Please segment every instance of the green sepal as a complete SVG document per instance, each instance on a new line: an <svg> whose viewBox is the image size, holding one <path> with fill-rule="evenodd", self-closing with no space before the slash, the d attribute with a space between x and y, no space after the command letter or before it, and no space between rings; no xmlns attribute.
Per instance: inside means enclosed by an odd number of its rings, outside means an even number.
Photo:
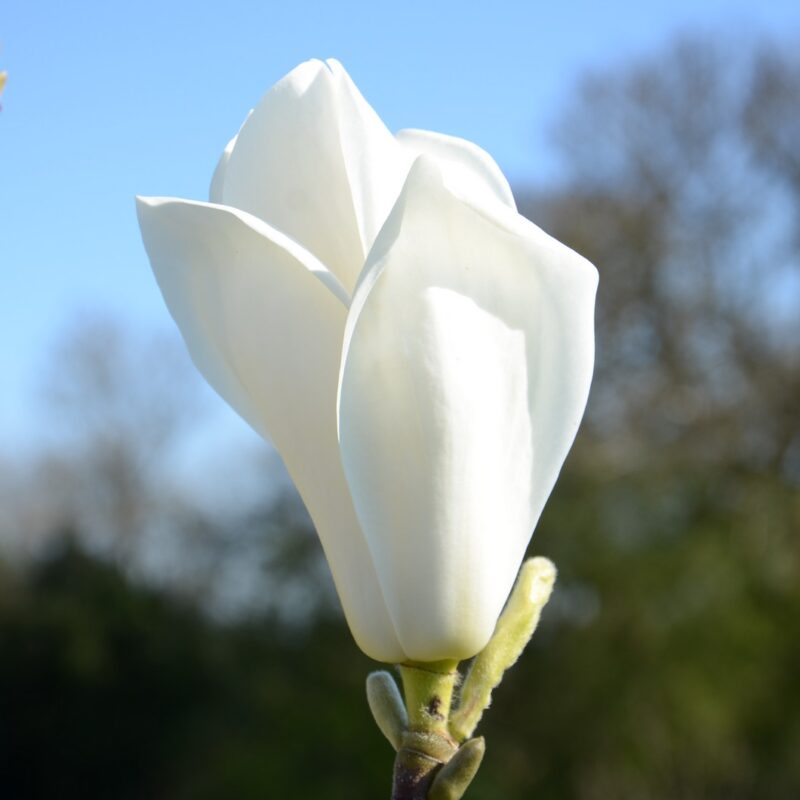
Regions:
<svg viewBox="0 0 800 800"><path fill-rule="evenodd" d="M403 734L408 726L408 717L402 697L393 677L388 671L377 671L368 675L366 683L366 690L369 707L379 728L396 751L400 749Z"/></svg>
<svg viewBox="0 0 800 800"><path fill-rule="evenodd" d="M464 741L471 736L484 712L490 705L492 692L502 679L504 672L516 662L536 628L542 609L549 599L556 577L556 569L552 562L542 557L535 557L526 561L523 565L505 608L497 624L494 634L485 648L475 658L463 684L458 707L451 715L449 725L450 734L457 741Z"/></svg>
<svg viewBox="0 0 800 800"><path fill-rule="evenodd" d="M485 741L483 737L471 739L464 743L446 764L438 771L429 791L427 800L460 800L463 796L476 774L482 761L485 751Z"/></svg>

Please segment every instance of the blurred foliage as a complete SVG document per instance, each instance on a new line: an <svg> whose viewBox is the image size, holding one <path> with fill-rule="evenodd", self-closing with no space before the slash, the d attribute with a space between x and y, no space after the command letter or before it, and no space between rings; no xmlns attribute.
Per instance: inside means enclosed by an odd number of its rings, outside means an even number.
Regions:
<svg viewBox="0 0 800 800"><path fill-rule="evenodd" d="M220 626L177 600L128 583L117 569L81 553L72 543L37 566L21 584L4 582L0 599L0 784L3 798L136 798L158 800L287 797L367 798L391 770L391 755L376 732L361 693L369 661L356 650L342 624L318 622L301 636L270 619L233 626Z"/></svg>
<svg viewBox="0 0 800 800"><path fill-rule="evenodd" d="M800 796L800 139L800 58L773 44L746 46L683 40L658 55L585 78L553 132L565 166L557 184L519 196L522 211L599 265L597 373L586 422L537 530L531 552L551 557L561 569L555 593L529 650L506 678L479 730L487 736L488 753L469 798L564 800L794 800ZM0 509L18 508L0 519L3 537L42 542L37 557L20 560L12 547L0 577L0 796L14 800L58 797L215 800L274 797L365 798L388 796L392 753L370 719L362 687L371 663L357 650L332 606L330 583L318 545L295 496L282 493L223 517L206 514L153 479L154 458L179 424L185 399L160 400L140 385L129 404L119 358L97 346L103 335L61 358L81 392L58 374L51 393L84 444L55 459L60 467L35 470L25 492L11 481ZM221 585L249 584L257 601L244 618L220 611ZM183 567L154 578L144 555L154 549ZM67 414L100 397L87 421ZM126 546L98 547L103 535ZM73 537L52 535L69 526Z"/></svg>
<svg viewBox="0 0 800 800"><path fill-rule="evenodd" d="M797 494L764 475L740 475L734 488L727 478L688 472L587 478L570 471L542 520L535 547L563 566L556 595L528 652L506 678L481 726L490 748L471 794L472 798L696 798L790 800L800 793L800 558L796 538L800 504ZM369 717L362 685L372 664L356 649L342 623L321 618L294 629L272 616L234 624L219 624L173 597L130 584L118 571L70 546L43 561L23 578L5 574L0 587L0 772L4 798L95 797L212 800L281 797L370 798L387 795L393 753Z"/></svg>

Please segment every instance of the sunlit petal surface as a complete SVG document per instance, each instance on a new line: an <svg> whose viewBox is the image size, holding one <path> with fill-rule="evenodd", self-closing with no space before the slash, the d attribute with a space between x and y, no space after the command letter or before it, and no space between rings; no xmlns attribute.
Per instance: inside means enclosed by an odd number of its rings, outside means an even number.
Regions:
<svg viewBox="0 0 800 800"><path fill-rule="evenodd" d="M402 194L374 246L348 318L339 400L340 443L346 475L399 639L405 652L416 661L470 657L486 644L512 584L532 532L575 435L585 406L593 367L593 308L598 274L592 265L504 205L494 204L491 213L461 200L447 188L437 163L424 156L416 160Z"/></svg>

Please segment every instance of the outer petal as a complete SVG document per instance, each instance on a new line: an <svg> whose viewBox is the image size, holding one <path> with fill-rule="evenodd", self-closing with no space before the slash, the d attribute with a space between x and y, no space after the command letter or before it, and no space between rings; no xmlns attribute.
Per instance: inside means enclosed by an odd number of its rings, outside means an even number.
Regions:
<svg viewBox="0 0 800 800"><path fill-rule="evenodd" d="M364 256L368 253L402 188L414 158L397 141L362 95L342 65L336 59L328 59L327 63L336 81L339 115L339 127L342 152L349 178ZM360 274L363 262L357 266Z"/></svg>
<svg viewBox="0 0 800 800"><path fill-rule="evenodd" d="M495 203L491 213L463 202L447 189L435 164L423 156L414 164L402 194L368 257L367 272L354 297L346 331L339 401L340 448L347 478L400 642L411 659L467 658L480 650L489 639L533 530L578 428L586 401L593 367L593 312L597 274L588 262L509 209Z"/></svg>
<svg viewBox="0 0 800 800"><path fill-rule="evenodd" d="M321 538L350 627L361 649L378 660L397 661L403 656L393 630L366 544L357 522L339 460L335 409L339 359L346 314L346 294L333 276L297 243L250 215L229 208L174 199L154 198L138 200L139 219L145 245L165 300L184 337L196 365L215 389L260 433L271 438L280 453L307 506Z"/></svg>
<svg viewBox="0 0 800 800"><path fill-rule="evenodd" d="M209 189L209 199L212 203L223 204L223 194L228 162L238 137L233 137L226 146L217 164L213 174Z"/></svg>
<svg viewBox="0 0 800 800"><path fill-rule="evenodd" d="M473 202L481 203L481 198L494 199L516 211L516 205L509 183L492 157L476 144L460 138L430 131L411 129L403 129L396 134L397 139L413 156L428 155L436 161L442 170L448 185L463 197Z"/></svg>
<svg viewBox="0 0 800 800"><path fill-rule="evenodd" d="M226 167L222 199L225 204L248 211L300 242L331 269L348 291L352 290L368 249L403 183L402 150L337 62L306 61L271 88L242 127Z"/></svg>
<svg viewBox="0 0 800 800"><path fill-rule="evenodd" d="M227 144L218 162L214 171L209 189L209 199L212 203L223 204L223 199L224 187L227 170L227 166L238 138L238 133ZM245 122L249 119L253 112L251 110L248 114Z"/></svg>

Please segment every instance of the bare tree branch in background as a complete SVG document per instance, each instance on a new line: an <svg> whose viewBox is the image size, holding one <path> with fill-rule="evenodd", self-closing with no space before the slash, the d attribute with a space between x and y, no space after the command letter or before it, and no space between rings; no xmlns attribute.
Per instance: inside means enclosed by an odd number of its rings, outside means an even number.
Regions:
<svg viewBox="0 0 800 800"><path fill-rule="evenodd" d="M43 409L53 452L46 470L49 492L71 506L76 527L85 532L100 531L108 544L118 549L122 558L129 557L136 540L146 531L156 507L164 500L165 463L171 448L199 415L199 384L181 345L164 335L141 341L109 318L97 316L79 321L61 335L52 352L42 386Z"/></svg>
<svg viewBox="0 0 800 800"><path fill-rule="evenodd" d="M800 386L800 256L798 232L800 141L796 114L787 113L800 99L800 57L788 54L729 51L700 40L683 40L662 55L621 71L586 78L554 133L565 165L566 181L557 191L528 199L532 217L600 266L597 375L590 404L592 430L610 449L625 450L628 458L641 459L657 448L663 458L680 450L708 463L730 460L751 467L788 469L797 475L800 419L797 409Z"/></svg>
<svg viewBox="0 0 800 800"><path fill-rule="evenodd" d="M262 445L257 458L243 451L240 472L226 476L228 492L240 498L240 507L218 509L202 501L195 486L183 486L175 479L176 459L187 439L199 435L205 420L202 385L177 335L139 336L109 317L95 316L78 320L60 335L46 363L42 386L43 431L47 444L39 460L24 471L21 464L0 465L0 538L10 550L35 558L66 535L78 536L83 546L123 567L128 574L193 599L214 615L228 617L251 611L270 613L291 626L322 614L337 613L338 605L324 557L308 516L275 455ZM244 484L252 486L253 495L241 494ZM205 450L211 468L214 454Z"/></svg>

